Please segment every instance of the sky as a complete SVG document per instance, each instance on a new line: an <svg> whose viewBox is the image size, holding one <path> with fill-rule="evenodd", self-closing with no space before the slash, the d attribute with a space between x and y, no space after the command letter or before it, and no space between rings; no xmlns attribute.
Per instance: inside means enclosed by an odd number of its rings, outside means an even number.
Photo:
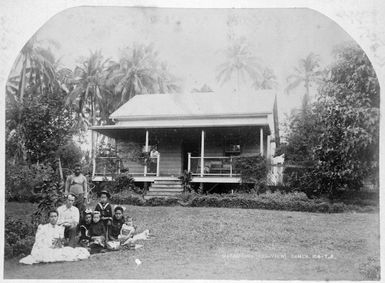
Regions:
<svg viewBox="0 0 385 283"><path fill-rule="evenodd" d="M252 46L254 55L261 59L263 64L273 69L279 85L277 90L280 119L294 108L299 106L305 88L299 87L289 95L283 91L287 84L287 77L293 73L293 68L298 65L298 61L312 52L320 55L322 65L326 66L333 62L332 50L337 44L353 39L333 21L318 12L308 9L189 9L111 7L78 7L63 11L49 20L36 34L39 40L51 39L60 44L59 48L51 47L57 58L61 58L62 65L73 69L81 56L87 56L91 51L100 50L104 56L117 60L121 49L134 43L153 43L159 54L159 59L167 63L171 72L181 79L183 90L188 92L193 88L198 88L207 83L215 92L225 88L236 88L235 78L222 86L216 79L219 65L226 60L223 51L230 44L232 39L244 38ZM253 91L250 80L241 81L241 88Z"/></svg>

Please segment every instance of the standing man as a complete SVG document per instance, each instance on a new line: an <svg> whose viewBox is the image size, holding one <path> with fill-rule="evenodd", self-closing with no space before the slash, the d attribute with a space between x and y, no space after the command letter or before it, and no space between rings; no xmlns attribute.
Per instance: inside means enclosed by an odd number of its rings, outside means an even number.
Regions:
<svg viewBox="0 0 385 283"><path fill-rule="evenodd" d="M73 249L76 245L76 242L77 228L79 221L79 211L77 207L73 206L73 205L75 201L75 197L72 193L67 196L66 204L62 205L63 206L58 207L57 212L58 210L58 217L57 224L63 226L64 228L64 237L69 240L69 246L73 247Z"/></svg>
<svg viewBox="0 0 385 283"><path fill-rule="evenodd" d="M74 167L74 173L71 175L67 177L65 185L65 195L72 194L76 197L76 199L74 204L78 209L82 216L85 209L85 201L87 198L88 191L87 188L87 180L85 176L81 173L81 168L80 164L76 163Z"/></svg>

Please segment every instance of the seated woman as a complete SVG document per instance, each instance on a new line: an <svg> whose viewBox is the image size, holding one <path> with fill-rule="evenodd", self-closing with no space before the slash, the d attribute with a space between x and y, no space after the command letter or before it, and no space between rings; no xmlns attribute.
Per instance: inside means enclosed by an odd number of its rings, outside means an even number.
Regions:
<svg viewBox="0 0 385 283"><path fill-rule="evenodd" d="M36 235L34 244L30 255L21 259L19 262L26 264L32 264L42 262L73 261L89 258L90 254L85 248L81 248L63 247L64 237L64 227L57 225L58 216L58 212L55 210L53 210L48 213L49 219L49 223L39 225Z"/></svg>

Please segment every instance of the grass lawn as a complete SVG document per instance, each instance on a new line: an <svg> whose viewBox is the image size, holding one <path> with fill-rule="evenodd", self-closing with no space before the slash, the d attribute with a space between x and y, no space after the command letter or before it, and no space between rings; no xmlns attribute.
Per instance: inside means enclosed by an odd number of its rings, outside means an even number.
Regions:
<svg viewBox="0 0 385 283"><path fill-rule="evenodd" d="M375 213L356 213L329 214L243 209L167 207L140 207L128 206L128 213L133 216L140 230L148 229L157 237L148 241L143 241L144 247L133 251L120 251L94 255L90 259L78 262L43 264L28 266L18 264L18 259L4 261L4 278L9 279L13 278L38 279L48 278L67 279L226 279L270 279L357 280L365 279L360 272L360 265L367 263L369 256L379 257L379 215ZM9 203L6 208L8 213L26 210L25 204ZM138 258L143 263L138 266L133 261Z"/></svg>

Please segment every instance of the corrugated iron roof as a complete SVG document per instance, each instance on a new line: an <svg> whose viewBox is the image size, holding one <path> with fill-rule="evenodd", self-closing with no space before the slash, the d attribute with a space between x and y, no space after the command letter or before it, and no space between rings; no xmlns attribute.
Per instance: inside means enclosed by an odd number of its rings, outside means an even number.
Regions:
<svg viewBox="0 0 385 283"><path fill-rule="evenodd" d="M275 92L271 90L262 90L251 92L227 92L223 91L219 92L195 93L161 94L149 94L137 95L129 101L116 110L110 117L117 120L125 120L142 118L165 117L192 117L219 116L257 114L269 114L273 112L273 107Z"/></svg>

